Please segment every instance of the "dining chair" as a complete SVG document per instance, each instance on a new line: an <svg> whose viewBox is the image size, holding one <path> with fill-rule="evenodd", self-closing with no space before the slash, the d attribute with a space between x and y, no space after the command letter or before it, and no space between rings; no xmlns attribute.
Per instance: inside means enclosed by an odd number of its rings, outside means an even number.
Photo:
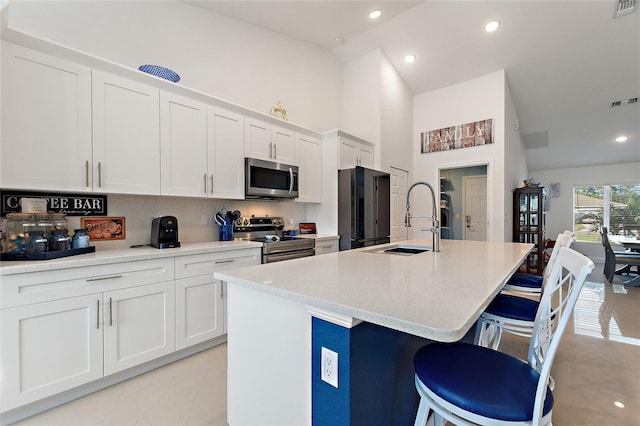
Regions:
<svg viewBox="0 0 640 426"><path fill-rule="evenodd" d="M552 365L560 341L587 275L593 270L593 262L581 254L569 248L562 247L548 277L536 316L533 334L529 344L527 362L507 354L484 347L466 343L432 343L420 348L414 358L415 384L421 399L414 425L426 425L430 412L434 412L435 425L442 426L446 420L455 424L508 425L550 425L554 401L553 393L548 384ZM558 290L566 285L570 288L568 296L557 306L552 302Z"/></svg>
<svg viewBox="0 0 640 426"><path fill-rule="evenodd" d="M500 343L503 331L523 337L530 337L533 331L536 314L540 304L539 300L534 300L529 297L522 297L510 294L499 293L492 301L478 319L477 323L474 344L487 347L497 350ZM558 236L548 264L545 270L544 278L538 289L538 293L534 293L531 287L531 293L540 296L544 289L549 276L557 259L561 247L570 247L575 240L575 236L562 233ZM558 292L557 297L561 300L564 294L562 287ZM519 293L528 294L523 291Z"/></svg>
<svg viewBox="0 0 640 426"><path fill-rule="evenodd" d="M640 268L640 253L629 251L614 251L611 246L609 240L607 227L601 227L601 238L605 253L605 262L603 272L608 282L612 283L616 274L630 273L632 265ZM624 281L624 284L631 284L637 281L640 286L640 273L634 277ZM616 269L617 264L625 265Z"/></svg>
<svg viewBox="0 0 640 426"><path fill-rule="evenodd" d="M532 295L539 297L542 291L542 284L546 273L550 268L549 264L553 261L553 257L556 247L565 240L561 240L560 235L563 235L571 238L571 241L563 245L570 248L575 240L575 234L571 231L566 230L561 234L559 234L554 245L545 270L542 276L534 274L524 273L514 273L509 279L503 288L503 291L508 291L512 293L528 296Z"/></svg>

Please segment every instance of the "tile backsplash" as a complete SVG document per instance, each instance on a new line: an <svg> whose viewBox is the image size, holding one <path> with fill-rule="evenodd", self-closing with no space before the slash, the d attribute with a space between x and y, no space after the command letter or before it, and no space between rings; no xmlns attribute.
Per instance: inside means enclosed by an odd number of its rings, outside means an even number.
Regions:
<svg viewBox="0 0 640 426"><path fill-rule="evenodd" d="M229 210L239 210L243 216L256 215L283 216L286 224L285 229L297 228L298 224L305 221L306 215L306 205L292 201L224 200L217 199L213 200L192 198L127 195L108 195L108 216L122 216L126 218L126 239L117 241L97 241L90 243L100 250L128 248L132 245L149 244L151 231L151 222L154 217L169 215L175 216L178 220L179 239L181 243L189 243L213 241L218 241L219 230L213 219L213 215L223 207ZM80 227L80 217L71 217L67 217L70 231ZM202 224L204 216L206 224Z"/></svg>

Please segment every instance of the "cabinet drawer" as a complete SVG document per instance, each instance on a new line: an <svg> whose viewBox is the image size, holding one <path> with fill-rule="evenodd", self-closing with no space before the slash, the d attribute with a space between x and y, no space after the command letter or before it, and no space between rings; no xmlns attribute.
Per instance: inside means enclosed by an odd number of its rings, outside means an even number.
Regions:
<svg viewBox="0 0 640 426"><path fill-rule="evenodd" d="M114 264L73 268L43 272L37 272L3 276L0 288L0 309L84 295L106 291L166 281L172 281L174 277L174 264L172 258L118 263Z"/></svg>
<svg viewBox="0 0 640 426"><path fill-rule="evenodd" d="M339 240L326 240L324 241L316 241L315 246L315 255L320 255L329 253L338 252L338 248Z"/></svg>
<svg viewBox="0 0 640 426"><path fill-rule="evenodd" d="M179 279L203 275L213 274L213 272L234 268L260 264L261 262L261 248L254 248L250 249L233 250L211 253L175 257L176 279Z"/></svg>

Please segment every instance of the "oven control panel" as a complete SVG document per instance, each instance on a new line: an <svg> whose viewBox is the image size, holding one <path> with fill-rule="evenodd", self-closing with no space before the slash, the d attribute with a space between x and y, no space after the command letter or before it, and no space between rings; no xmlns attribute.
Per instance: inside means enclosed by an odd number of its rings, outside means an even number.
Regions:
<svg viewBox="0 0 640 426"><path fill-rule="evenodd" d="M273 230L282 230L284 227L284 217L269 217L247 216L245 217L239 217L234 224L234 232L268 231Z"/></svg>

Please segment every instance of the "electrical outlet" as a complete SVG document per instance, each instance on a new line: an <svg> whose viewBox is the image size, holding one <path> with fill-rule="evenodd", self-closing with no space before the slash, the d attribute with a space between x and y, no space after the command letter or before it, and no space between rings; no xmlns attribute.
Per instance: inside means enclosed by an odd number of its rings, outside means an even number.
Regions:
<svg viewBox="0 0 640 426"><path fill-rule="evenodd" d="M322 347L321 350L321 380L322 380L338 389L338 354L332 350Z"/></svg>

